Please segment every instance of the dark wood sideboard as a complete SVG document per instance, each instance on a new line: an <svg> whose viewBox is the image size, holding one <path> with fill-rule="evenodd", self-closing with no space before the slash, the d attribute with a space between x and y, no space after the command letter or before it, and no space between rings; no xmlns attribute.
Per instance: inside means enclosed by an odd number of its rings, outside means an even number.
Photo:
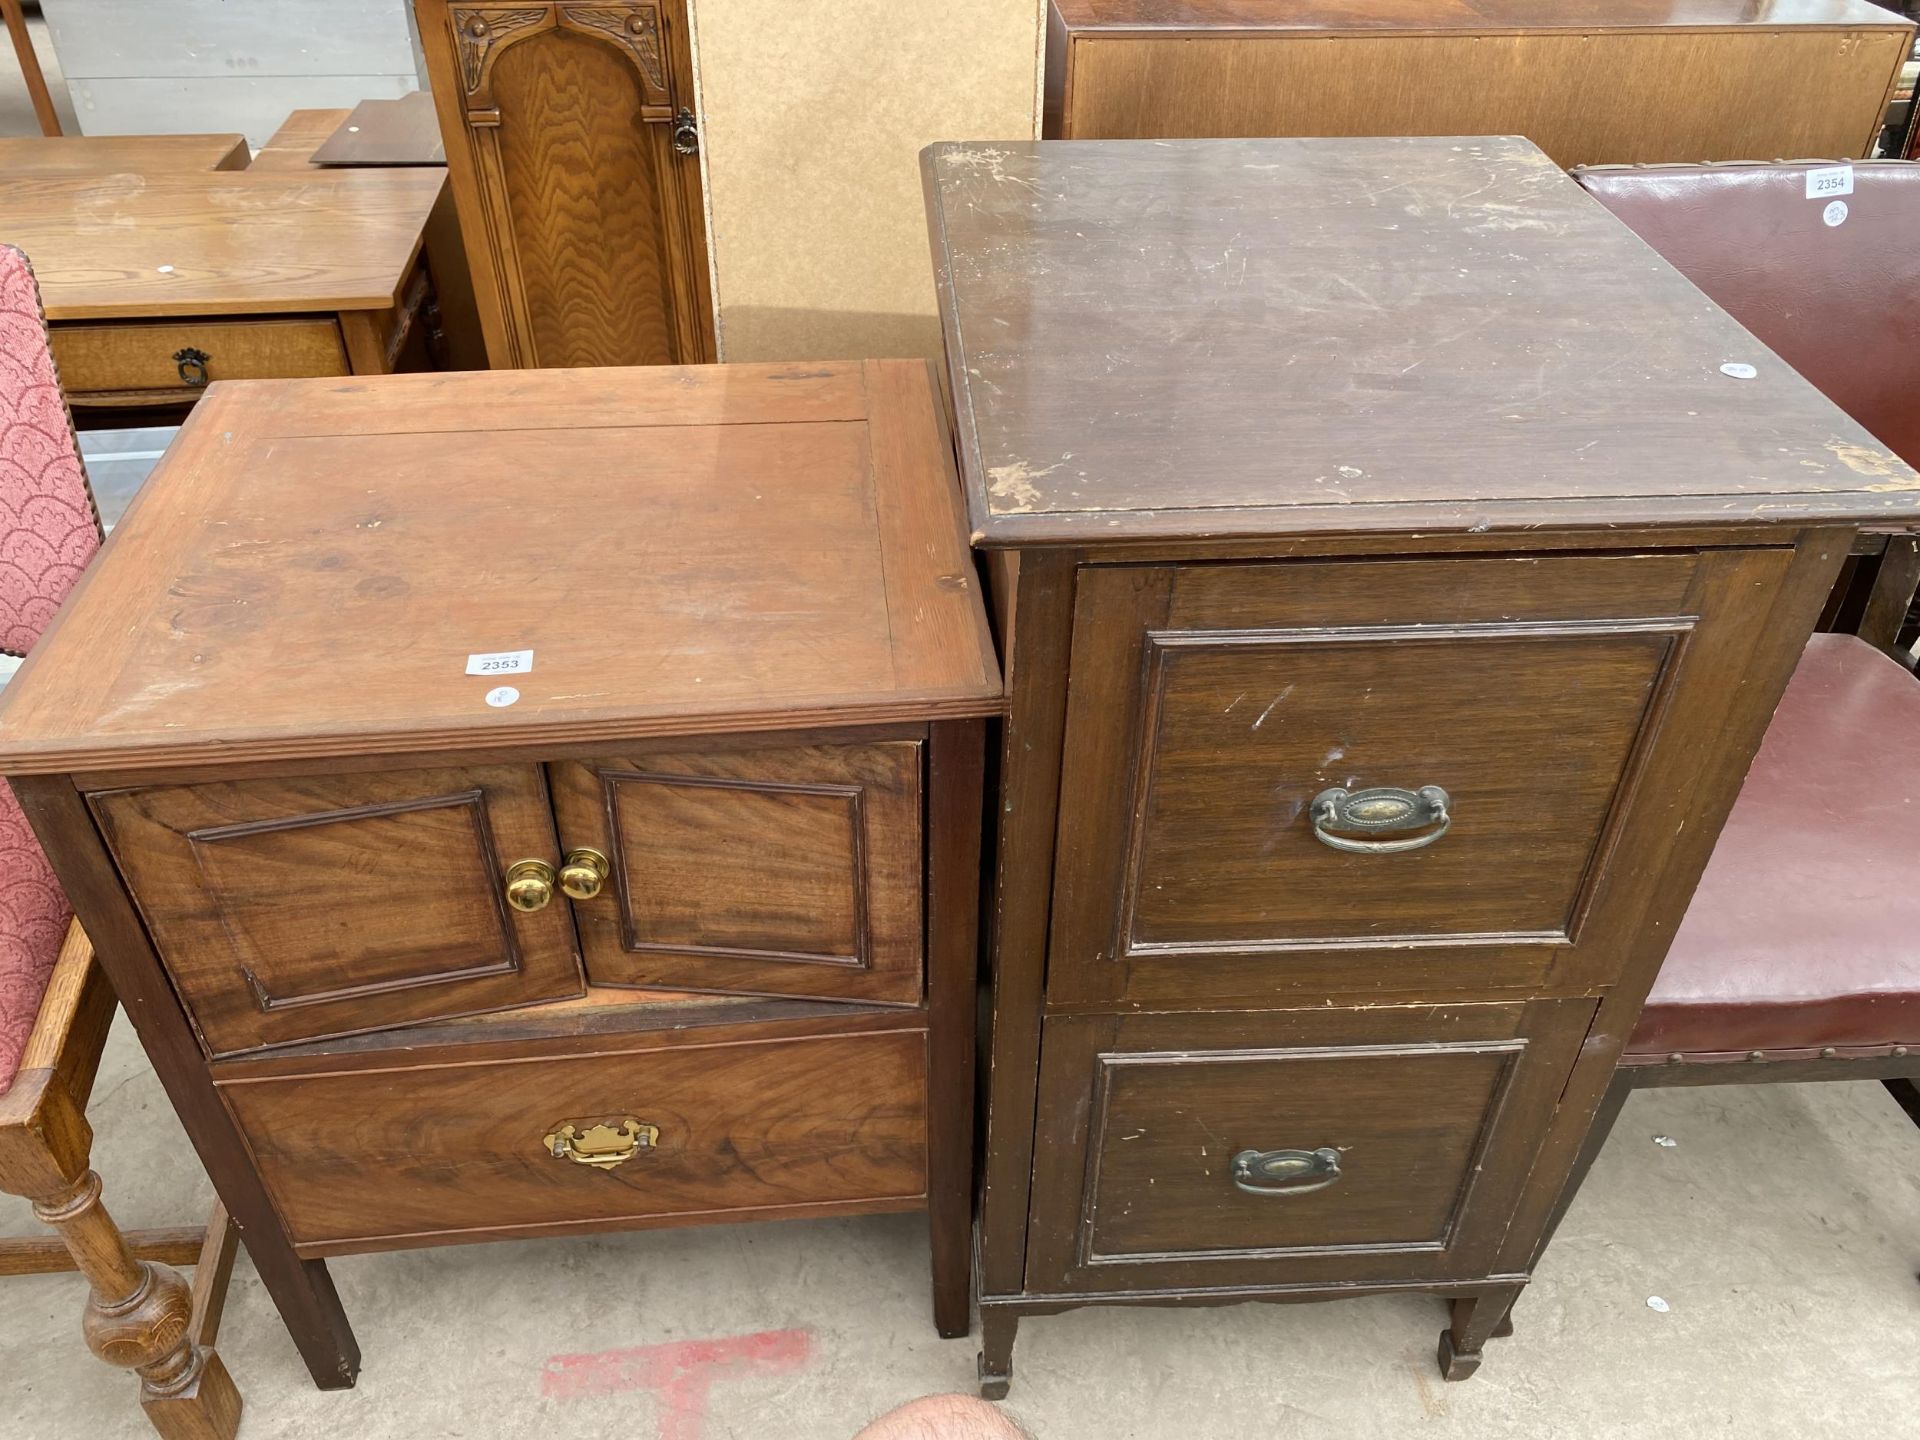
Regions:
<svg viewBox="0 0 1920 1440"><path fill-rule="evenodd" d="M1515 134L1532 139L1561 165L1870 155L1913 35L1911 22L1866 0L1461 0L1051 0L1045 64L1045 134L1051 138L1135 138L1284 135L1355 136Z"/></svg>
<svg viewBox="0 0 1920 1440"><path fill-rule="evenodd" d="M1771 712L1859 526L1920 523L1920 480L1522 140L1410 138L938 145L923 160L966 502L989 573L1009 684L991 904L990 1088L978 1249L984 1390L1004 1394L1019 1317L1085 1305L1307 1300L1415 1289L1453 1302L1440 1360L1450 1379L1470 1374L1515 1297L1594 1110Z"/></svg>

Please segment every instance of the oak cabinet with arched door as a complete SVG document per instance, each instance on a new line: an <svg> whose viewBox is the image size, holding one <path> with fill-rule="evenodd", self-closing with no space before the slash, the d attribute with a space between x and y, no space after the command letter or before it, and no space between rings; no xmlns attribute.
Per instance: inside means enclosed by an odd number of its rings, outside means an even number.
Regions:
<svg viewBox="0 0 1920 1440"><path fill-rule="evenodd" d="M694 98L685 0L618 0L614 3L452 3L448 0L415 0L491 365L498 368L699 363L715 358Z"/></svg>

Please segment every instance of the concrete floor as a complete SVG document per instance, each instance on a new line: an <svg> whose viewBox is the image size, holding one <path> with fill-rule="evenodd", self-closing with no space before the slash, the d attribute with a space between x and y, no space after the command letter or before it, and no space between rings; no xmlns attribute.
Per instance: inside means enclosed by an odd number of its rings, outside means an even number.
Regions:
<svg viewBox="0 0 1920 1440"><path fill-rule="evenodd" d="M1464 1385L1441 1383L1432 1361L1443 1308L1425 1297L1191 1311L1091 1310L1026 1322L1009 1410L1041 1440L1185 1440L1191 1436L1348 1437L1774 1437L1914 1435L1920 1391L1920 1136L1876 1084L1654 1091L1634 1098L1516 1317L1516 1336L1490 1343L1485 1367ZM538 1434L542 1440L728 1440L771 1432L781 1440L844 1440L881 1410L924 1393L971 1388L975 1344L937 1339L929 1322L923 1233L916 1217L877 1217L465 1247L336 1260L332 1268L366 1356L359 1388L331 1396L314 1390L266 1295L242 1259L220 1347L247 1400L246 1440L324 1435L389 1440ZM0 1280L0 1435L12 1440L144 1437L132 1382L90 1358L77 1332L84 1286L70 1276ZM92 1110L109 1206L127 1224L179 1223L204 1212L211 1192L124 1021L111 1048ZM0 1234L31 1228L25 1206L0 1196Z"/></svg>
<svg viewBox="0 0 1920 1440"><path fill-rule="evenodd" d="M1446 1386L1433 1369L1442 1305L1417 1298L1195 1311L1091 1310L1026 1324L1009 1409L1041 1440L1153 1440L1157 1437L1622 1437L1912 1435L1920 1428L1920 1136L1876 1085L1648 1092L1634 1099L1516 1317L1518 1334L1492 1344L1478 1377ZM332 1267L366 1356L359 1388L331 1396L314 1391L266 1295L242 1258L220 1347L247 1400L246 1440L324 1435L386 1440L536 1435L544 1439L723 1440L772 1432L780 1440L843 1440L880 1411L926 1392L971 1389L975 1344L935 1338L928 1313L925 1240L916 1216L662 1232L349 1258ZM0 1280L0 1438L34 1440L147 1436L131 1380L91 1359L78 1335L83 1284L65 1276ZM212 1193L124 1022L115 1034L92 1109L109 1206L128 1225L182 1223L203 1215ZM35 132L10 56L0 51L0 135ZM0 1196L0 1235L34 1230L26 1204ZM41 54L64 101L43 34Z"/></svg>

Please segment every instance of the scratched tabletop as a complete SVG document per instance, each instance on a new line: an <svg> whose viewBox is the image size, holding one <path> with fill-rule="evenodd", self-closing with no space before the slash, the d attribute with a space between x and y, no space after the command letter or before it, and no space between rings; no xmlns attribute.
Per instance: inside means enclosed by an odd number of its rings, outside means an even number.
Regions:
<svg viewBox="0 0 1920 1440"><path fill-rule="evenodd" d="M1733 320L1525 140L1509 137L943 143L922 154L929 218L973 531L982 545L1097 542L1105 535L1180 537L1314 532L1822 521L1906 526L1920 511L1920 478Z"/></svg>

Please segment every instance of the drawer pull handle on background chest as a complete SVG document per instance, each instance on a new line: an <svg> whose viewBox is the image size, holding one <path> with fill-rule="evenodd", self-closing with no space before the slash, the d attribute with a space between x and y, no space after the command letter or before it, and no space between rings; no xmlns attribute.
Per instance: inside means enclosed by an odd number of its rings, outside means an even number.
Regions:
<svg viewBox="0 0 1920 1440"><path fill-rule="evenodd" d="M1340 1153L1329 1146L1311 1150L1284 1149L1268 1152L1248 1150L1236 1154L1231 1161L1230 1173L1235 1187L1246 1193L1265 1196L1298 1195L1325 1188L1341 1178Z"/></svg>
<svg viewBox="0 0 1920 1440"><path fill-rule="evenodd" d="M1314 834L1323 844L1340 851L1358 854L1400 853L1420 849L1440 839L1450 826L1449 797L1441 787L1428 785L1414 791L1391 787L1377 787L1354 791L1337 787L1322 791L1310 805ZM1388 840L1357 838L1332 832L1349 831L1377 834L1421 829L1430 826L1435 828L1407 838Z"/></svg>
<svg viewBox="0 0 1920 1440"><path fill-rule="evenodd" d="M186 347L172 354L180 381L190 387L198 388L206 386L210 379L209 369L211 357L208 353L195 347Z"/></svg>
<svg viewBox="0 0 1920 1440"><path fill-rule="evenodd" d="M543 909L552 901L556 880L555 868L543 860L529 858L514 862L505 872L505 897L511 908L529 914Z"/></svg>
<svg viewBox="0 0 1920 1440"><path fill-rule="evenodd" d="M544 1137L544 1143L553 1157L589 1167L611 1170L643 1151L657 1148L659 1128L628 1115L616 1124L598 1122L582 1126L583 1122L566 1122Z"/></svg>

